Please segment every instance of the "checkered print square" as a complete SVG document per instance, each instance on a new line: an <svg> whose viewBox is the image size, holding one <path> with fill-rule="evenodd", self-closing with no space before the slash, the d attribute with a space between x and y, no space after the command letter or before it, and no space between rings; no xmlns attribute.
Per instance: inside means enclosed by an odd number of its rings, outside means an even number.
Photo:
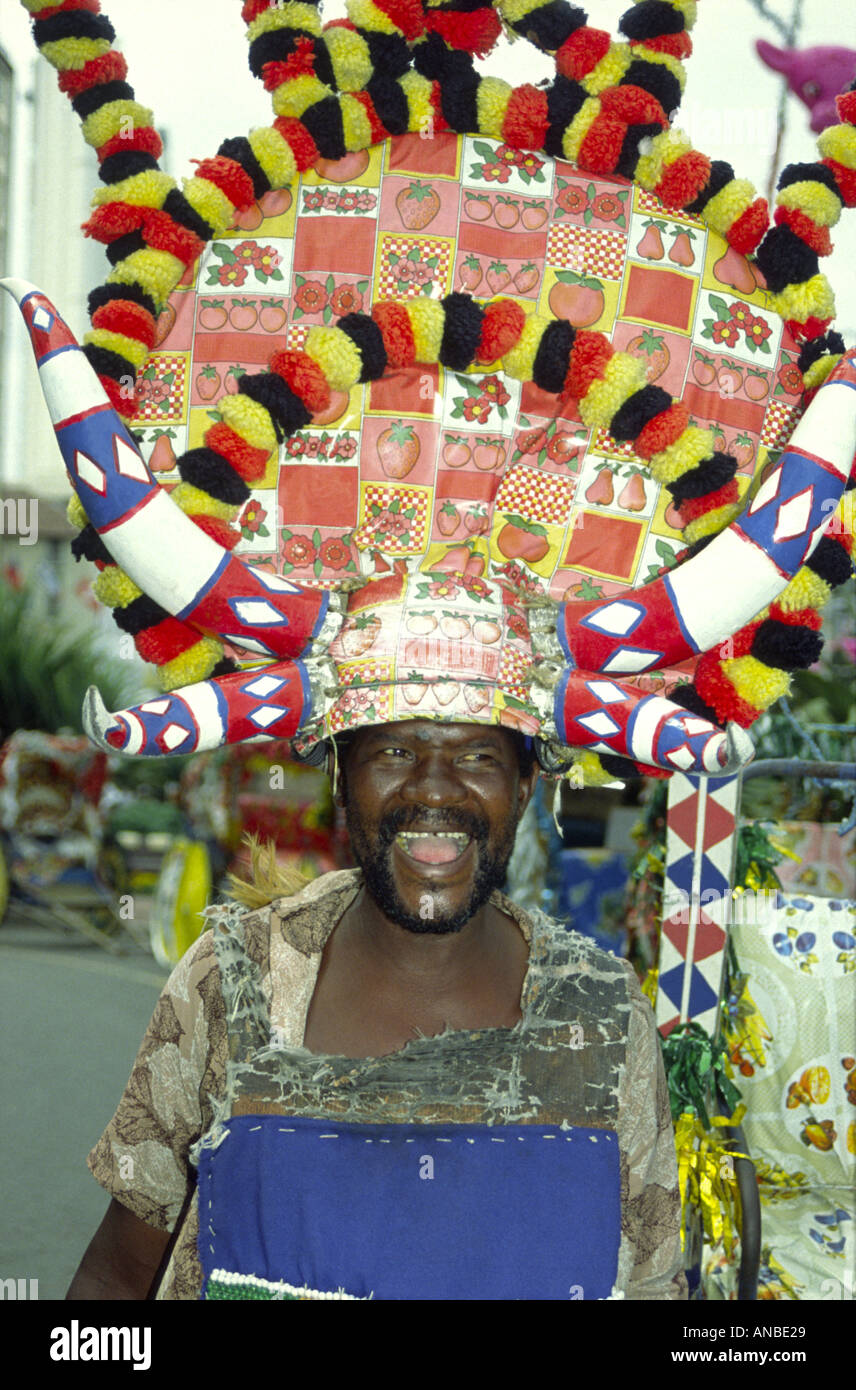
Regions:
<svg viewBox="0 0 856 1390"><path fill-rule="evenodd" d="M513 467L504 478L497 494L495 504L495 512L509 512L543 524L564 525L569 518L575 487L575 480L538 472L529 468Z"/></svg>
<svg viewBox="0 0 856 1390"><path fill-rule="evenodd" d="M626 255L627 237L618 232L582 227L569 223L553 223L548 237L547 260L548 265L617 281L621 279Z"/></svg>
<svg viewBox="0 0 856 1390"><path fill-rule="evenodd" d="M600 428L596 431L591 448L593 452L629 460L637 457L631 443L626 441L620 443L613 439L606 428Z"/></svg>
<svg viewBox="0 0 856 1390"><path fill-rule="evenodd" d="M360 525L353 535L358 548L366 548L379 543L385 553L409 554L418 552L424 547L430 515L432 491L389 487L371 482L364 487ZM413 518L406 518L401 514L411 509L415 510ZM380 515L372 516L372 507L380 508ZM399 511L392 514L390 510L397 501ZM376 541L375 536L385 536L384 541Z"/></svg>
<svg viewBox="0 0 856 1390"><path fill-rule="evenodd" d="M451 239L381 235L380 262L378 274L378 297L414 298L424 293L436 298L447 293L455 244ZM430 269L430 279L406 278L402 281L402 263L424 266L431 257L436 257L438 263ZM414 248L418 250L419 258L418 262L407 261ZM390 255L396 255L399 259L393 266Z"/></svg>
<svg viewBox="0 0 856 1390"><path fill-rule="evenodd" d="M761 445L770 448L782 448L791 436L798 420L803 412L799 406L781 401L773 400L768 406L760 439Z"/></svg>
<svg viewBox="0 0 856 1390"><path fill-rule="evenodd" d="M163 423L184 418L188 355L184 353L153 353L146 359L145 370L155 367L154 378L139 376L137 383L137 393L140 404L135 416L135 423L150 422ZM172 381L164 380L171 375Z"/></svg>
<svg viewBox="0 0 856 1390"><path fill-rule="evenodd" d="M527 697L527 681L528 673L532 663L531 656L518 650L506 642L503 647L501 656L499 682L518 698L523 699Z"/></svg>

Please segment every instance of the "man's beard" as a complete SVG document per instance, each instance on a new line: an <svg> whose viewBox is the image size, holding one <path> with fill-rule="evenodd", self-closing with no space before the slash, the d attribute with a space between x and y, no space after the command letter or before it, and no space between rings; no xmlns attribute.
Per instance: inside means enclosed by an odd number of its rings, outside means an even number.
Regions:
<svg viewBox="0 0 856 1390"><path fill-rule="evenodd" d="M362 871L366 887L374 902L393 923L414 934L452 934L461 930L504 882L516 835L517 821L512 817L504 824L498 844L491 848L488 824L479 817L453 810L428 812L421 808L399 808L381 820L376 841L369 843L361 825L351 816L350 805L345 805L346 823L354 855ZM391 849L397 835L414 827L439 834L446 832L465 832L473 838L477 860L477 866L470 899L457 913L436 917L431 902L431 912L425 915L409 912L396 889L391 868ZM428 886L422 898L432 900Z"/></svg>

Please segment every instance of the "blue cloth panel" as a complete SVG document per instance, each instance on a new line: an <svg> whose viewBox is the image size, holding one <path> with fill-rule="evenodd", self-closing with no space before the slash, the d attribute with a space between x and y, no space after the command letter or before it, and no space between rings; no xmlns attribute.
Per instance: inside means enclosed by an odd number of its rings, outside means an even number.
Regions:
<svg viewBox="0 0 856 1390"><path fill-rule="evenodd" d="M528 1125L363 1125L267 1115L244 1116L227 1121L228 1135L215 1150L203 1150L199 1165L200 1253L205 1279L217 1268L330 1293L341 1289L354 1296L404 1300L532 1299L607 1298L615 1281L620 1233L619 1143L613 1131Z"/></svg>

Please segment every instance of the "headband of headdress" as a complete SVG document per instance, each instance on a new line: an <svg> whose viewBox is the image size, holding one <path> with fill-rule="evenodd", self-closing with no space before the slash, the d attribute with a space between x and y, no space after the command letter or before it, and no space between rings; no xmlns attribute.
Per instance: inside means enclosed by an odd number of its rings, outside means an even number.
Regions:
<svg viewBox="0 0 856 1390"><path fill-rule="evenodd" d="M820 161L784 170L772 230L765 202L725 164L702 155L667 120L681 98L694 0L641 0L621 20L624 44L587 26L584 11L564 3L424 4L414 0L351 0L348 19L321 28L315 5L246 0L251 67L273 94L274 125L225 142L179 190L156 164L162 148L149 111L137 103L98 0L27 1L40 49L55 66L100 160L101 189L86 231L106 243L113 271L90 298L93 328L81 353L51 304L31 287L8 281L24 312L78 505L76 551L100 567L96 591L160 673L167 695L111 715L91 691L85 727L101 745L141 754L181 752L262 735L294 739L299 750L342 728L409 717L498 722L537 736L544 764L560 769L574 756L594 778L627 769L728 772L752 755L745 729L820 652L818 607L849 574L851 539L837 513L856 447L856 373L831 325L833 297L817 266L842 207L856 200L856 92L838 99L842 122L820 136ZM191 285L240 288L250 268L285 344L259 357L212 402L205 325L219 321L230 298L195 306ZM517 87L477 73L471 59L494 45L502 23L556 57L552 83ZM169 492L156 481L125 422L175 421L188 444ZM324 444L337 397L349 412L324 465L305 466ZM268 550L251 522L272 498L281 522ZM177 373L199 360L203 370L170 416ZM264 246L233 228L264 217ZM248 672L223 646L264 659ZM628 480L617 507L609 478L625 470ZM719 425L742 425L732 453ZM726 347L718 393L705 390ZM463 511L473 527L453 545ZM186 320L198 308L194 348ZM675 237L665 266L664 231Z"/></svg>

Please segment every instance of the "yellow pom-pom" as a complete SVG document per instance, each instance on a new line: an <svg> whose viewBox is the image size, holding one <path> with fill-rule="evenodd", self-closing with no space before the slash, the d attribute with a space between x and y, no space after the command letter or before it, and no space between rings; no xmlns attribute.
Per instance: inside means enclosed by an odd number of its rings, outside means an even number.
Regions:
<svg viewBox="0 0 856 1390"><path fill-rule="evenodd" d="M337 25L327 29L324 34L324 39L330 58L336 85L340 92L351 92L363 90L373 75L373 68L369 49L367 43L358 33Z"/></svg>
<svg viewBox="0 0 856 1390"><path fill-rule="evenodd" d="M348 391L359 381L363 368L361 354L352 339L340 329L316 326L309 330L303 349L310 358L320 366L332 390Z"/></svg>
<svg viewBox="0 0 856 1390"><path fill-rule="evenodd" d="M714 453L714 439L712 431L691 424L683 432L676 441L665 449L652 456L649 467L652 475L658 483L667 484L675 481Z"/></svg>
<svg viewBox="0 0 856 1390"><path fill-rule="evenodd" d="M806 391L815 389L824 383L835 366L841 359L841 354L828 354L821 357L809 366L803 374L803 379Z"/></svg>
<svg viewBox="0 0 856 1390"><path fill-rule="evenodd" d="M112 43L107 39L93 39L78 37L70 37L54 41L47 42L39 46L39 51L50 64L61 72L82 69L86 63L110 51Z"/></svg>
<svg viewBox="0 0 856 1390"><path fill-rule="evenodd" d="M284 117L299 118L311 107L332 95L331 88L311 74L304 74L281 84L272 94L272 107L277 116Z"/></svg>
<svg viewBox="0 0 856 1390"><path fill-rule="evenodd" d="M346 93L341 96L339 101L345 146L348 151L359 151L369 148L373 141L372 128L365 108L357 98Z"/></svg>
<svg viewBox="0 0 856 1390"><path fill-rule="evenodd" d="M650 151L638 160L634 174L637 181L647 190L653 190L661 181L664 169L681 156L692 149L692 143L686 133L679 129L670 129L652 138Z"/></svg>
<svg viewBox="0 0 856 1390"><path fill-rule="evenodd" d="M84 343L102 347L114 352L131 363L137 372L148 357L148 349L144 343L121 334L95 328L84 335Z"/></svg>
<svg viewBox="0 0 856 1390"><path fill-rule="evenodd" d="M184 196L193 208L212 228L215 236L221 236L232 223L235 211L234 206L225 193L208 179L195 176L183 181Z"/></svg>
<svg viewBox="0 0 856 1390"><path fill-rule="evenodd" d="M806 608L821 609L828 601L832 592L831 586L808 567L804 565L793 577L779 596L777 601L784 611L791 612L800 611Z"/></svg>
<svg viewBox="0 0 856 1390"><path fill-rule="evenodd" d="M577 160L582 143L600 113L601 105L597 97L592 96L587 98L564 133L562 139L563 157L574 164Z"/></svg>
<svg viewBox="0 0 856 1390"><path fill-rule="evenodd" d="M683 529L683 540L687 545L691 545L704 537L717 534L726 528L742 510L742 503L739 502L716 508L705 514L694 519Z"/></svg>
<svg viewBox="0 0 856 1390"><path fill-rule="evenodd" d="M163 691L171 691L209 678L214 669L223 656L223 645L210 637L203 637L195 644L170 662L158 668L158 678Z"/></svg>
<svg viewBox="0 0 856 1390"><path fill-rule="evenodd" d="M630 396L646 385L646 368L643 362L631 354L619 352L612 356L606 366L602 379L594 382L579 404L580 416L587 427L608 426L613 417Z"/></svg>
<svg viewBox="0 0 856 1390"><path fill-rule="evenodd" d="M501 140L503 126L512 89L509 84L497 78L486 77L479 82L476 99L477 115L477 124L479 132L489 138Z"/></svg>
<svg viewBox="0 0 856 1390"><path fill-rule="evenodd" d="M790 686L790 676L788 672L766 665L750 654L742 657L729 659L722 663L723 670L739 697L760 710L765 710L777 700L788 693Z"/></svg>
<svg viewBox="0 0 856 1390"><path fill-rule="evenodd" d="M225 394L218 403L218 410L223 421L254 448L266 449L270 453L278 447L276 434L268 411L264 406L248 397L239 394Z"/></svg>
<svg viewBox="0 0 856 1390"><path fill-rule="evenodd" d="M273 189L288 187L295 179L297 175L296 161L289 145L274 127L264 127L251 130L248 138L252 151Z"/></svg>
<svg viewBox="0 0 856 1390"><path fill-rule="evenodd" d="M856 128L849 124L840 123L827 127L818 138L817 145L821 155L826 158L830 158L850 169L856 168Z"/></svg>
<svg viewBox="0 0 856 1390"><path fill-rule="evenodd" d="M347 0L346 9L349 18L356 28L371 32L392 35L402 33L389 17L374 5L371 0Z"/></svg>
<svg viewBox="0 0 856 1390"><path fill-rule="evenodd" d="M830 284L825 275L819 273L803 283L789 286L777 294L770 294L770 305L782 318L804 323L811 317L822 319L834 318L835 312L835 303Z"/></svg>
<svg viewBox="0 0 856 1390"><path fill-rule="evenodd" d="M184 264L169 253L148 248L133 253L115 265L107 278L109 283L131 284L136 282L154 299L159 309L165 304L166 300L184 272Z"/></svg>
<svg viewBox="0 0 856 1390"><path fill-rule="evenodd" d="M247 25L247 38L250 45L261 34L292 28L302 30L309 34L316 36L321 33L322 26L317 7L308 3L300 3L300 0L290 0L286 5L275 4L258 15Z"/></svg>
<svg viewBox="0 0 856 1390"><path fill-rule="evenodd" d="M686 84L686 72L682 62L672 55L652 49L641 43L630 50L631 60L657 64L667 68L678 81L682 94Z"/></svg>
<svg viewBox="0 0 856 1390"><path fill-rule="evenodd" d="M92 197L92 206L96 207L112 202L123 202L138 206L161 208L170 191L176 186L174 180L167 174L159 170L146 170L103 188L96 189Z"/></svg>
<svg viewBox="0 0 856 1390"><path fill-rule="evenodd" d="M813 180L804 180L792 184L781 190L777 198L777 204L783 207L804 211L816 224L824 226L834 226L839 220L842 208L842 199L825 185Z"/></svg>
<svg viewBox="0 0 856 1390"><path fill-rule="evenodd" d="M594 96L607 89L619 85L635 56L626 44L612 43L608 51L581 83L586 92Z"/></svg>
<svg viewBox="0 0 856 1390"><path fill-rule="evenodd" d="M397 81L408 103L408 131L432 131L434 123L434 109L431 101L432 83L414 70L409 70Z"/></svg>
<svg viewBox="0 0 856 1390"><path fill-rule="evenodd" d="M121 99L104 104L82 122L82 131L85 141L96 150L116 135L129 138L135 130L153 125L153 112L132 99Z"/></svg>
<svg viewBox="0 0 856 1390"><path fill-rule="evenodd" d="M546 0L495 0L494 7L506 23L510 26L521 21L529 15L543 6Z"/></svg>
<svg viewBox="0 0 856 1390"><path fill-rule="evenodd" d="M415 359L417 363L433 364L439 361L445 322L445 312L441 303L425 296L420 296L414 300L406 301L403 306L408 314L415 345Z"/></svg>
<svg viewBox="0 0 856 1390"><path fill-rule="evenodd" d="M529 314L526 319L519 339L502 360L503 369L507 375L518 381L532 381L535 359L544 333L552 321L546 317L538 314Z"/></svg>
<svg viewBox="0 0 856 1390"><path fill-rule="evenodd" d="M725 236L733 224L746 210L756 197L756 191L750 180L732 179L706 203L701 215L706 224L721 235Z"/></svg>
<svg viewBox="0 0 856 1390"><path fill-rule="evenodd" d="M578 787L581 781L583 786L603 786L616 780L614 773L608 773L603 766L598 755L589 751L575 750L574 762L569 776L573 786Z"/></svg>
<svg viewBox="0 0 856 1390"><path fill-rule="evenodd" d="M240 509L240 505L231 504L212 497L207 493L187 482L180 482L170 493L171 500L187 515L201 514L227 521L232 521Z"/></svg>
<svg viewBox="0 0 856 1390"><path fill-rule="evenodd" d="M71 525L80 530L84 529L89 523L89 519L79 498L75 492L68 501L66 509L66 515L68 520Z"/></svg>
<svg viewBox="0 0 856 1390"><path fill-rule="evenodd" d="M98 576L93 584L93 589L100 602L110 608L123 608L142 595L142 591L117 565L108 565Z"/></svg>

